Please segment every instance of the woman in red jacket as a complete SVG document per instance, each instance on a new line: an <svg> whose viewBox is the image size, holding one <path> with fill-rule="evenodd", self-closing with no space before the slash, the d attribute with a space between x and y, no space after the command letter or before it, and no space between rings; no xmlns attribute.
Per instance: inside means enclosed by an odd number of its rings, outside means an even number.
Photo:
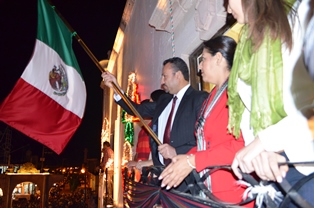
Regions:
<svg viewBox="0 0 314 208"><path fill-rule="evenodd" d="M242 135L237 139L232 135L228 133L227 127L228 123L227 91L228 79L233 61L234 52L236 47L236 43L232 38L225 36L219 36L204 43L202 58L200 65L201 74L204 81L215 85L209 96L204 102L197 121L195 133L197 141L197 146L189 151L186 155L179 155L172 159L172 163L163 171L159 179L162 179L162 187L167 186L167 189L178 186L187 175L194 169L202 176L207 171L206 167L210 166L231 164L234 158L236 152L244 147L244 141ZM205 186L219 199L225 202L234 203L238 203L242 201L242 196L245 188L237 183L237 180L232 171L226 170L218 170L210 175L210 177L205 182ZM253 207L253 203L249 203L246 207Z"/></svg>

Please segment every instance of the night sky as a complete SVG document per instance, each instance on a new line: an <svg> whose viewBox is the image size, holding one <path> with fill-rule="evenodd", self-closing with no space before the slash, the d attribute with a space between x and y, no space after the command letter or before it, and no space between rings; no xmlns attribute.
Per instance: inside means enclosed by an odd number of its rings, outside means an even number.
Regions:
<svg viewBox="0 0 314 208"><path fill-rule="evenodd" d="M0 54L1 68L0 85L0 102L8 95L23 72L29 61L33 52L37 29L37 0L0 0ZM62 15L82 39L98 60L108 59L107 51L112 49L115 38L121 19L126 0L116 0L112 1L102 0L51 0ZM100 137L102 122L102 103L103 99L102 90L99 86L101 79L101 73L74 37L73 42L73 48L80 66L85 82L87 89L87 100L84 118L81 125L64 150L59 156L54 153L50 154L50 158L55 161L83 161L84 152L84 148L88 148L88 158L100 158ZM22 161L27 150L31 150L33 155L41 155L42 149L42 145L36 141L28 137L12 128L12 142L11 147L12 157L11 162L13 163ZM0 121L0 132L4 132L7 126L6 124ZM0 152L5 140L0 138Z"/></svg>

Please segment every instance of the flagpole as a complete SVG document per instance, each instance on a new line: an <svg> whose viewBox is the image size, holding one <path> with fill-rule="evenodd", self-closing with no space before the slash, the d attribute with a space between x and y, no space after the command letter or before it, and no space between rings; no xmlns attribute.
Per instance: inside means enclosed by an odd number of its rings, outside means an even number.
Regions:
<svg viewBox="0 0 314 208"><path fill-rule="evenodd" d="M102 73L107 71L100 65L100 64L98 60L80 37L74 30L71 26L64 18L61 14L56 8L56 7L52 5L51 0L48 0L48 2L53 8L56 13L61 19L70 31L74 36L85 51L92 60L97 67ZM125 94L121 92L117 85L113 82L112 81L112 85L115 91L120 95L123 100L134 114L135 116L139 118L140 122L142 123L144 127L152 137L157 144L160 145L162 144L153 130L148 125L144 120L142 117L132 104Z"/></svg>

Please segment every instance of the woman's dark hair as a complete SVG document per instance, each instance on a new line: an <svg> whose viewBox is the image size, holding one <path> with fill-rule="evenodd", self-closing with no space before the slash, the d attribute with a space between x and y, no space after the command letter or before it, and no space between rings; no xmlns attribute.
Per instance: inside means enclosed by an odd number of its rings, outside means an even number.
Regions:
<svg viewBox="0 0 314 208"><path fill-rule="evenodd" d="M174 72L180 71L183 75L183 76L186 81L189 81L189 70L187 65L181 58L177 57L173 57L168 59L163 62L163 66L164 66L168 63L171 63L173 68L176 71Z"/></svg>
<svg viewBox="0 0 314 208"><path fill-rule="evenodd" d="M217 52L220 52L222 55L226 60L228 64L228 69L231 70L233 64L233 60L236 47L237 44L234 39L231 38L227 36L218 36L216 37L204 42L203 44L203 48L213 56L215 56Z"/></svg>

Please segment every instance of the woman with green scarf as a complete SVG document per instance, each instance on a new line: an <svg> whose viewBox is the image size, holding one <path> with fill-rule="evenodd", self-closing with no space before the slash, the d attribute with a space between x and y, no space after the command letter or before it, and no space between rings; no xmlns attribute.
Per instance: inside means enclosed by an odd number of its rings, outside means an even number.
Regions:
<svg viewBox="0 0 314 208"><path fill-rule="evenodd" d="M301 114L300 109L306 105L313 103L314 93L313 83L304 79L302 85L295 86L294 80L297 75L303 74L299 71L305 70L302 57L302 49L304 29L308 19L309 9L309 0L298 1L290 0L228 0L228 11L236 18L238 22L244 24L235 54L233 67L229 78L228 93L229 119L228 130L237 137L242 133L246 143L245 147L237 153L232 165L235 174L240 178L243 178L237 169L239 167L243 172L248 173L255 171L262 179L282 181L283 176L293 185L300 178L314 172L314 167L304 166L291 167L283 166L278 167L277 162L283 162L287 160L294 162L314 160L313 139L305 117ZM299 96L307 90L310 94ZM270 159L276 161L276 163L269 163Z"/></svg>

